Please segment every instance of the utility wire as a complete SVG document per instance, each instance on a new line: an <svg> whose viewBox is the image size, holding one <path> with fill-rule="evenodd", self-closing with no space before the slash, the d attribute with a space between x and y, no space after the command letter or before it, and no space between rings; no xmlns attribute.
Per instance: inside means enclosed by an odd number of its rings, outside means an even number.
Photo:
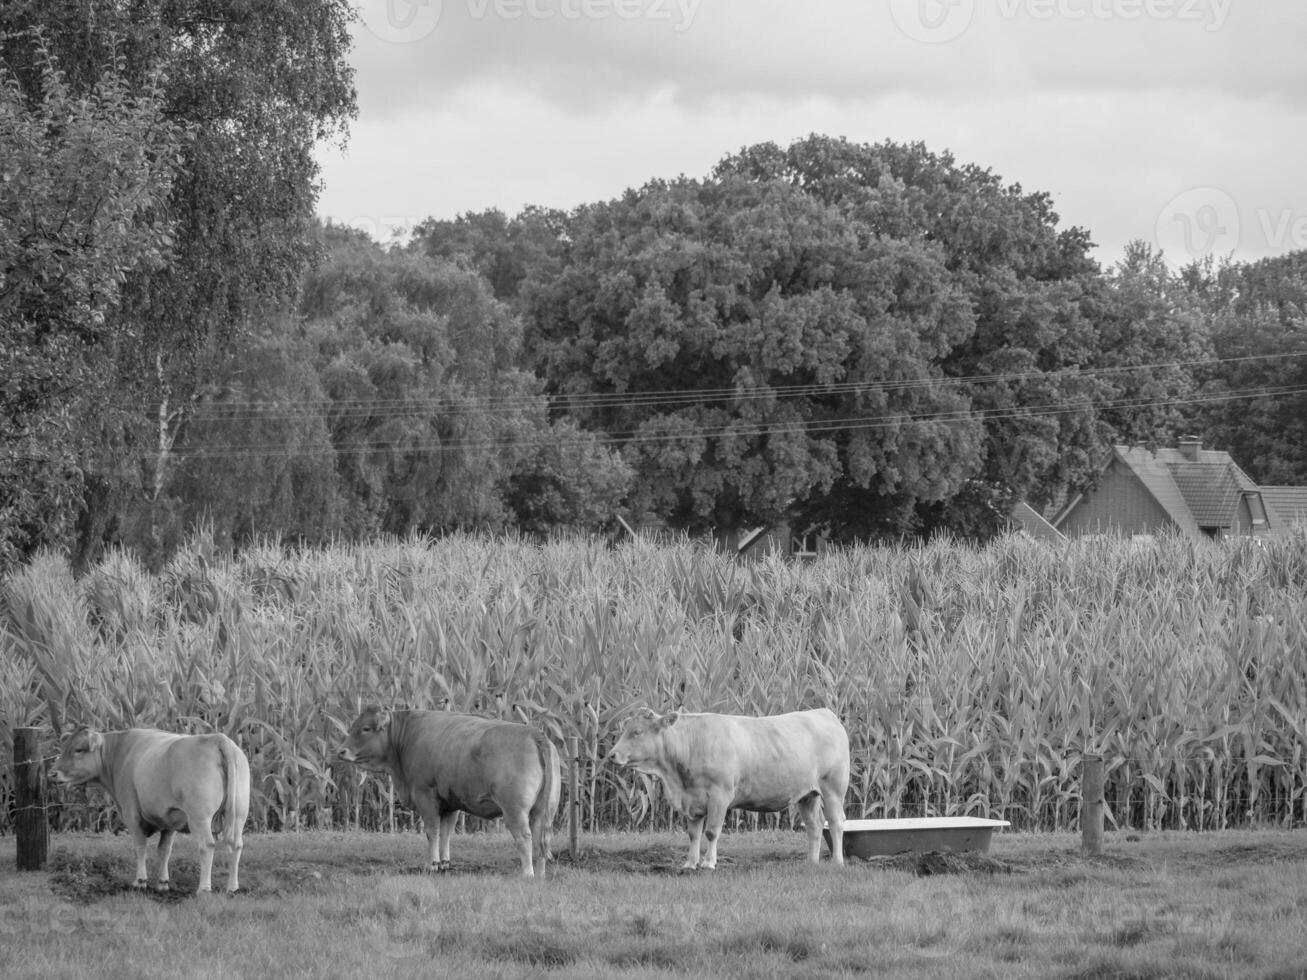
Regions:
<svg viewBox="0 0 1307 980"><path fill-rule="evenodd" d="M1287 385L1238 390L1178 399L1122 399L1099 402L1088 401L1013 407L991 410L969 408L943 412L841 417L828 419L788 420L701 427L683 431L654 432L628 431L616 433L588 432L574 439L538 439L511 437L466 438L432 441L389 440L298 449L272 444L244 444L176 450L172 455L178 459L237 459L261 457L289 458L359 456L391 452L400 455L414 455L471 452L540 446L577 447L597 444L607 446L668 443L689 439L752 438L763 436L813 436L893 428L916 423L979 423L1005 420L1050 418L1092 410L1139 409L1241 401L1307 394L1307 385ZM156 450L142 450L132 455L141 459L157 457Z"/></svg>
<svg viewBox="0 0 1307 980"><path fill-rule="evenodd" d="M262 400L199 403L187 409L188 418L198 421L294 420L325 414L333 419L360 418L375 419L424 417L437 410L517 415L545 404L573 411L628 407L673 407L718 400L741 403L850 395L870 395L956 389L987 384L1019 384L1057 380L1094 380L1125 374L1234 364L1265 360L1307 357L1307 351L1085 369L1074 368L1045 372L1006 373L884 381L835 382L827 384L773 385L751 388L663 389L639 392L561 393L555 394L438 396L433 398Z"/></svg>

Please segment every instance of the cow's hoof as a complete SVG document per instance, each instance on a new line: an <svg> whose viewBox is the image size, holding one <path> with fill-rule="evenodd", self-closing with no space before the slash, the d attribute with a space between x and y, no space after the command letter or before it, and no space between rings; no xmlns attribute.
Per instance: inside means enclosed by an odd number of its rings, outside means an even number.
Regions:
<svg viewBox="0 0 1307 980"><path fill-rule="evenodd" d="M432 862L429 869L434 873L442 874L450 872L452 869L452 863L449 861Z"/></svg>
<svg viewBox="0 0 1307 980"><path fill-rule="evenodd" d="M155 890L160 893L169 893L171 890L170 881L160 881L155 885Z"/></svg>
<svg viewBox="0 0 1307 980"><path fill-rule="evenodd" d="M143 879L137 879L132 886L134 890L143 891L148 890L149 886L148 879L141 878Z"/></svg>

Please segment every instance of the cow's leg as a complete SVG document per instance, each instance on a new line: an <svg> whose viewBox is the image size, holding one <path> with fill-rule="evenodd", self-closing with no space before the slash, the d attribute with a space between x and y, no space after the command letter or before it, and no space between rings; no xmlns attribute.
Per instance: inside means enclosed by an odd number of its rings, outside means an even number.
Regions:
<svg viewBox="0 0 1307 980"><path fill-rule="evenodd" d="M844 794L829 786L823 786L822 791L823 816L830 832L832 860L836 865L844 865L843 844L843 826L844 822L843 799Z"/></svg>
<svg viewBox="0 0 1307 980"><path fill-rule="evenodd" d="M798 806L808 840L808 860L814 863L819 862L822 832L821 817L821 796L815 791L799 801Z"/></svg>
<svg viewBox="0 0 1307 980"><path fill-rule="evenodd" d="M700 813L696 816L692 813L687 815L687 830L689 837L689 847L686 859L681 868L693 870L699 866L699 861L701 837L705 820L704 814Z"/></svg>
<svg viewBox="0 0 1307 980"><path fill-rule="evenodd" d="M553 857L550 851L549 840L549 822L547 817L542 814L538 814L530 823L533 861L536 873L544 876L548 861Z"/></svg>
<svg viewBox="0 0 1307 980"><path fill-rule="evenodd" d="M228 843L230 854L228 868L228 879L226 889L228 895L239 891L239 865L243 849L243 828L238 826L230 836Z"/></svg>
<svg viewBox="0 0 1307 980"><path fill-rule="evenodd" d="M522 875L526 877L534 877L533 854L533 844L529 816L528 812L524 809L514 809L504 813L504 821L514 841L520 861Z"/></svg>
<svg viewBox="0 0 1307 980"><path fill-rule="evenodd" d="M216 847L216 843L212 830L212 814L204 814L187 811L186 816L190 831L197 843L199 863L199 880L197 892L203 893L212 892L212 870Z"/></svg>
<svg viewBox="0 0 1307 980"><path fill-rule="evenodd" d="M439 845L435 860L432 866L433 870L444 872L448 871L452 868L451 857L451 846L458 815L458 811L451 810L440 814L437 824Z"/></svg>
<svg viewBox="0 0 1307 980"><path fill-rule="evenodd" d="M162 891L170 891L170 878L169 865L173 844L176 836L175 831L168 829L161 829L157 852L157 890Z"/></svg>
<svg viewBox="0 0 1307 980"><path fill-rule="evenodd" d="M129 814L122 814L124 820L131 828L136 856L136 873L133 887L137 889L148 889L147 847L148 836L140 826L139 820L135 814Z"/></svg>
<svg viewBox="0 0 1307 980"><path fill-rule="evenodd" d="M715 869L717 858L717 846L724 824L730 800L722 793L714 792L709 795L704 821L704 834L707 840L707 850L705 858L699 866L709 870Z"/></svg>
<svg viewBox="0 0 1307 980"><path fill-rule="evenodd" d="M424 830L427 841L427 858L426 865L428 870L433 871L439 870L440 827L439 820L433 822L424 820Z"/></svg>

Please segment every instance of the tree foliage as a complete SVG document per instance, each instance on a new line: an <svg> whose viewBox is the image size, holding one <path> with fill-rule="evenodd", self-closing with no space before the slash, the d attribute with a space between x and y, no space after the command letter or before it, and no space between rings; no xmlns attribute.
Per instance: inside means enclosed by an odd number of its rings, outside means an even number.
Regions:
<svg viewBox="0 0 1307 980"><path fill-rule="evenodd" d="M316 142L338 136L355 107L345 50L351 9L343 0L146 0L128 5L0 0L6 23L0 133L0 357L0 562L75 531L83 561L105 540L132 545L155 564L189 526L204 520L230 546L267 534L307 542L421 530L602 528L619 508L694 531L727 532L761 524L820 527L846 538L993 534L1018 498L1049 508L1095 479L1111 442L1162 444L1190 431L1225 449L1262 482L1307 483L1307 267L1301 255L1252 265L1192 266L1178 274L1142 242L1106 273L1090 258L1087 232L1061 226L1049 198L915 143L866 145L824 137L742 148L701 179L654 180L615 199L561 212L531 206L512 218L496 210L422 222L408 247L384 249L361 234L314 224Z"/></svg>
<svg viewBox="0 0 1307 980"><path fill-rule="evenodd" d="M1190 414L1191 428L1213 444L1228 448L1243 468L1259 483L1307 486L1307 251L1247 264L1228 264L1218 269L1190 267L1184 277L1206 318L1205 329L1219 362L1198 372L1202 393L1208 400Z"/></svg>
<svg viewBox="0 0 1307 980"><path fill-rule="evenodd" d="M567 225L564 270L527 286L530 346L538 368L583 424L626 438L625 455L640 475L634 506L664 515L678 526L731 528L787 518L861 536L927 532L934 526L992 529L1017 495L1054 495L1089 476L1106 442L1093 407L1101 387L1073 370L1092 361L1096 338L1085 309L1097 275L1080 229L1059 230L1047 196L1005 185L991 173L913 145L868 146L814 136L784 149L765 143L724 159L709 180L654 182L613 202L578 209Z"/></svg>
<svg viewBox="0 0 1307 980"><path fill-rule="evenodd" d="M466 528L497 529L513 526L541 534L559 525L595 529L610 519L630 476L594 435L551 423L537 379L518 368L521 322L477 272L409 250L381 248L361 233L329 227L321 233L325 259L305 280L299 314L270 321L263 334L240 349L202 392L177 443L178 475L171 483L181 523L204 518L220 541L239 544L269 532L306 542L361 538L378 533L442 532Z"/></svg>
<svg viewBox="0 0 1307 980"><path fill-rule="evenodd" d="M2 0L6 34L0 37L0 52L24 99L36 99L42 88L41 56L26 39L29 28L41 30L64 73L71 98L90 93L108 65L115 64L126 92L152 94L166 119L185 128L188 135L174 176L156 210L172 230L171 263L134 266L121 282L119 304L104 313L115 344L104 346L98 371L113 378L113 403L89 403L75 424L102 434L100 452L83 454L79 466L87 476L80 550L83 558L116 532L116 514L150 492L148 486L167 465L166 440L157 439L156 416L174 416L246 332L290 303L312 255L310 236L318 186L315 144L339 136L355 110L352 71L346 60L353 9L347 0L146 0L130 3L85 3L80 0ZM131 457L152 446L156 454L153 467L137 467Z"/></svg>
<svg viewBox="0 0 1307 980"><path fill-rule="evenodd" d="M138 90L126 80L121 59L113 59L82 93L75 90L39 35L9 41L29 46L33 61L29 91L7 67L0 67L0 296L0 362L5 365L0 384L0 569L25 550L64 530L80 488L79 462L88 448L74 424L79 409L105 393L103 376L93 370L92 359L107 346L123 341L124 325L115 317L128 275L157 273L173 253L175 220L165 207L180 168L186 129L166 116L161 89L154 78Z"/></svg>
<svg viewBox="0 0 1307 980"><path fill-rule="evenodd" d="M496 298L511 304L517 303L523 282L531 275L541 279L557 269L568 216L557 210L529 206L512 219L497 209L461 215L452 220L429 219L419 224L414 233L414 245L430 257L444 260L476 270L487 280Z"/></svg>

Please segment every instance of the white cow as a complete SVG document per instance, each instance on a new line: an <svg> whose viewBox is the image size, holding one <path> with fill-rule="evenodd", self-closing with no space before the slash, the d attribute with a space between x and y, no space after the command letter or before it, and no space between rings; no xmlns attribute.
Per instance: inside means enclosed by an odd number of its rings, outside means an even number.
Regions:
<svg viewBox="0 0 1307 980"><path fill-rule="evenodd" d="M708 713L672 713L661 716L644 707L629 719L610 756L617 764L660 777L673 807L686 817L691 844L683 868L715 868L717 845L727 810L733 808L759 812L775 812L797 803L806 827L811 862L819 861L822 829L821 810L829 826L834 863L843 864L843 802L849 782L850 754L847 732L834 713L824 708L764 717L737 716ZM707 836L707 854L700 862L700 834Z"/></svg>
<svg viewBox="0 0 1307 980"><path fill-rule="evenodd" d="M137 861L135 888L148 887L146 847L149 836L159 832L157 888L170 889L169 864L175 832L191 832L199 844L200 892L211 891L212 868L216 843L212 825L216 815L222 822L221 842L230 849L227 892L238 891L238 869L250 799L249 761L239 747L226 735L180 735L147 728L101 733L84 726L65 738L60 755L51 772L54 781L64 785L99 784L110 794L135 842Z"/></svg>

